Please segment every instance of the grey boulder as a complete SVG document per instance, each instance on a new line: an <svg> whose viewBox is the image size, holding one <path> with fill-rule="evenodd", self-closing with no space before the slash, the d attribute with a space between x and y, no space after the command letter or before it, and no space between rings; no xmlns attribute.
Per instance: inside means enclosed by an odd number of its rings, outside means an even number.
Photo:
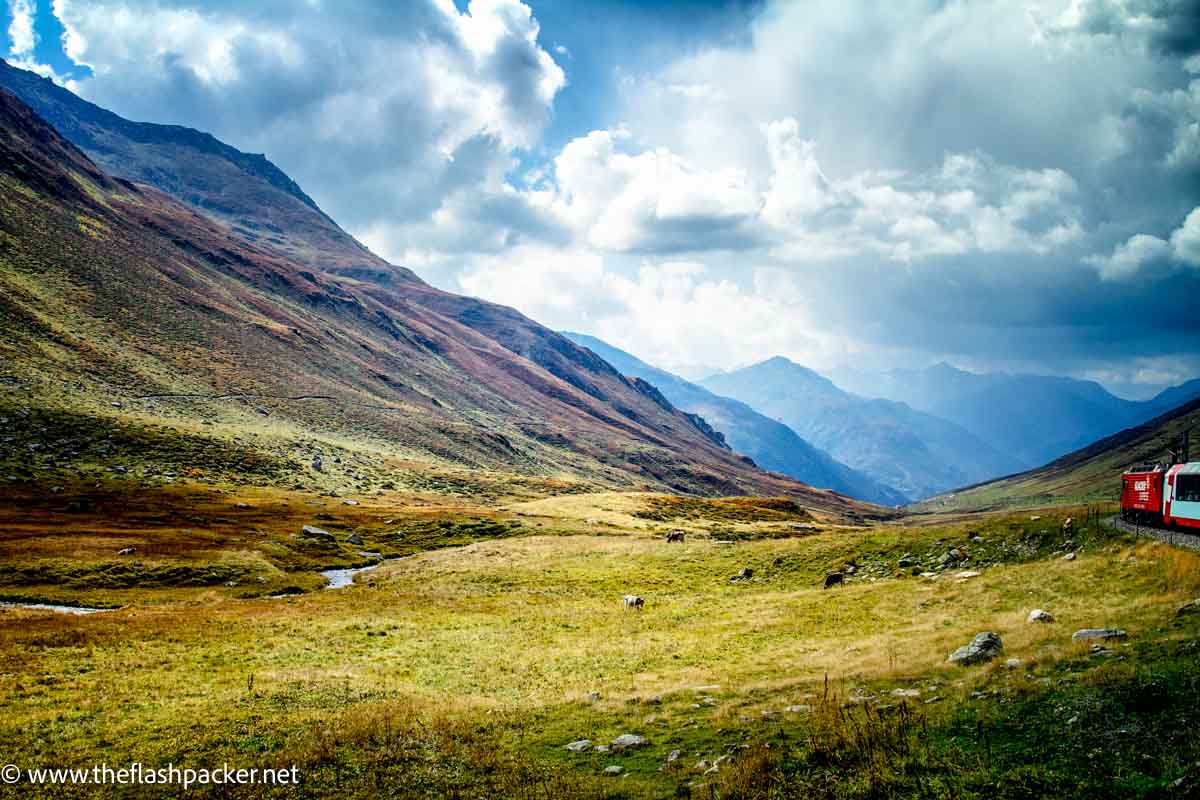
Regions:
<svg viewBox="0 0 1200 800"><path fill-rule="evenodd" d="M323 529L314 526L304 525L300 535L301 538L313 539L323 541L335 541L334 535Z"/></svg>
<svg viewBox="0 0 1200 800"><path fill-rule="evenodd" d="M1126 639L1128 635L1126 631L1120 629L1108 628L1078 629L1072 636L1072 641L1077 643L1086 641L1097 640L1105 641Z"/></svg>
<svg viewBox="0 0 1200 800"><path fill-rule="evenodd" d="M633 748L644 746L648 744L648 739L642 736L631 734L622 734L613 740L610 745L612 750L618 752Z"/></svg>
<svg viewBox="0 0 1200 800"><path fill-rule="evenodd" d="M1003 653L1003 645L1000 636L993 632L984 632L976 635L970 643L955 650L948 658L948 662L966 666L990 661Z"/></svg>

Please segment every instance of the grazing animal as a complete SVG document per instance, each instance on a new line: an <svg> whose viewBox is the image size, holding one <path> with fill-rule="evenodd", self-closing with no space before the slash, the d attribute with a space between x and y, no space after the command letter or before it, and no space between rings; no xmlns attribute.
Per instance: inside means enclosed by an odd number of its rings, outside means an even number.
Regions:
<svg viewBox="0 0 1200 800"><path fill-rule="evenodd" d="M681 530L675 530L668 533L666 539L666 543L683 543L685 539L685 533Z"/></svg>
<svg viewBox="0 0 1200 800"><path fill-rule="evenodd" d="M643 609L645 602L643 598L639 596L629 595L625 595L623 598L624 609L629 610L631 609L639 611Z"/></svg>
<svg viewBox="0 0 1200 800"><path fill-rule="evenodd" d="M844 573L840 572L831 572L826 574L823 586L824 590L838 585L844 585L845 579Z"/></svg>

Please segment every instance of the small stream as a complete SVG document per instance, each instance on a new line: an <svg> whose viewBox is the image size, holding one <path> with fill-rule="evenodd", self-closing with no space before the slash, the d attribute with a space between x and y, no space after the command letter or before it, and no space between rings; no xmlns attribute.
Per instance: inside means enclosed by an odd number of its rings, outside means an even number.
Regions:
<svg viewBox="0 0 1200 800"><path fill-rule="evenodd" d="M328 582L324 589L339 589L352 585L357 574L376 569L386 563L399 560L404 557L381 559L369 565L353 568L340 568L325 570L319 572ZM72 615L80 616L114 610L110 608L93 608L40 603L25 603L0 601L0 608L21 608L35 610L43 610ZM268 599L284 599L298 594L284 593L285 594L268 595Z"/></svg>
<svg viewBox="0 0 1200 800"><path fill-rule="evenodd" d="M321 571L320 574L328 580L328 584L323 588L328 589L336 589L343 588L350 585L354 582L354 576L360 573L375 569L382 565L385 561L380 561L373 564L362 567L355 568L333 569Z"/></svg>
<svg viewBox="0 0 1200 800"><path fill-rule="evenodd" d="M360 553L364 556L379 557L376 562L363 567L351 568L341 568L324 570L319 573L329 581L324 588L328 590L342 588L352 585L357 574L376 569L385 564L411 557L413 556L405 556L390 558L383 558L374 553Z"/></svg>
<svg viewBox="0 0 1200 800"><path fill-rule="evenodd" d="M38 603L30 603L0 602L0 608L20 608L36 610L46 610L64 614L80 616L114 610L109 608L94 608Z"/></svg>

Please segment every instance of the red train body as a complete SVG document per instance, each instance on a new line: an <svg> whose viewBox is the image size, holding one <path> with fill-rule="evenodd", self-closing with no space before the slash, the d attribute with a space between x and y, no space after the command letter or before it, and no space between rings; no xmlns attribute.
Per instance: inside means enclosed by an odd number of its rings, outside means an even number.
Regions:
<svg viewBox="0 0 1200 800"><path fill-rule="evenodd" d="M1200 461L1190 463L1129 469L1123 475L1121 499L1122 517L1128 521L1155 525L1200 528Z"/></svg>

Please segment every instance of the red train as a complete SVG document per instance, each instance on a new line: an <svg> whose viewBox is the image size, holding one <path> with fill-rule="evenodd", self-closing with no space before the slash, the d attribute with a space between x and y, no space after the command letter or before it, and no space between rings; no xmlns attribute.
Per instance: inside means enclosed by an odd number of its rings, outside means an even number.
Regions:
<svg viewBox="0 0 1200 800"><path fill-rule="evenodd" d="M1122 518L1128 521L1160 526L1200 528L1200 461L1167 466L1157 465L1133 468L1124 472L1121 498Z"/></svg>

